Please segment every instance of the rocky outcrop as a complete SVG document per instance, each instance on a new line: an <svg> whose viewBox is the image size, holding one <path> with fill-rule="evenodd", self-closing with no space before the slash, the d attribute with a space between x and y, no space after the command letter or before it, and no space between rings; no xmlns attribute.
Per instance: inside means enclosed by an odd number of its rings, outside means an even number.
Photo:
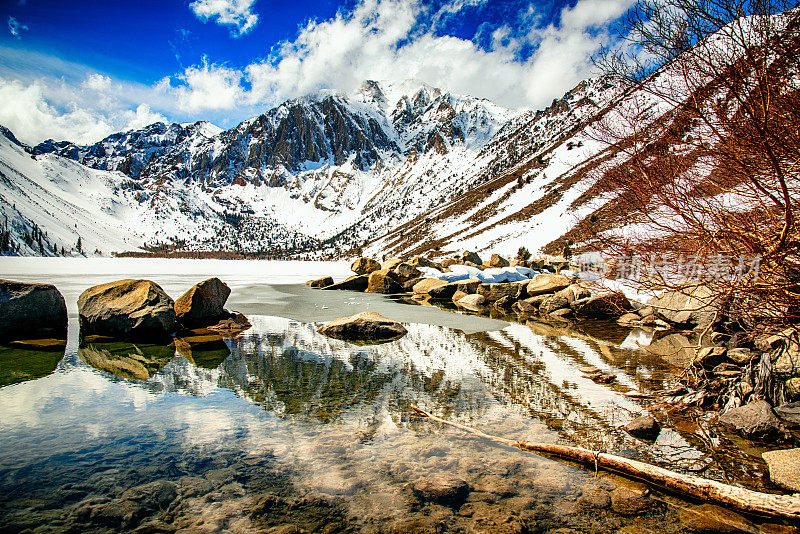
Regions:
<svg viewBox="0 0 800 534"><path fill-rule="evenodd" d="M195 285L175 301L174 307L176 320L183 326L189 328L211 325L229 316L224 307L231 292L230 288L218 278L214 277L203 281Z"/></svg>
<svg viewBox="0 0 800 534"><path fill-rule="evenodd" d="M391 320L375 312L363 312L352 316L337 319L319 328L319 333L331 337L348 341L365 342L379 342L397 339L405 335L407 331L400 323Z"/></svg>
<svg viewBox="0 0 800 534"><path fill-rule="evenodd" d="M17 282L8 280L0 280L0 341L51 337L61 339L66 339L67 327L67 311L64 298L54 285L46 284Z"/></svg>
<svg viewBox="0 0 800 534"><path fill-rule="evenodd" d="M372 259L364 257L360 257L353 262L351 266L351 271L359 275L369 274L380 269L382 264Z"/></svg>
<svg viewBox="0 0 800 534"><path fill-rule="evenodd" d="M390 271L394 274L394 278L400 283L404 283L412 279L420 277L422 273L417 267L405 262L401 262L393 267Z"/></svg>
<svg viewBox="0 0 800 534"><path fill-rule="evenodd" d="M174 302L157 283L147 280L126 279L92 287L83 292L78 299L78 304L82 335L96 334L127 339L139 339L167 337L175 330L175 315Z"/></svg>

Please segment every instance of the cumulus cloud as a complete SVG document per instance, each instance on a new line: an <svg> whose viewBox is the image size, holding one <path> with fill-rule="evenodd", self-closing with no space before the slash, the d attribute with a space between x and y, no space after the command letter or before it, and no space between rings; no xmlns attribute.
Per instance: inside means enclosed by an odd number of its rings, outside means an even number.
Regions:
<svg viewBox="0 0 800 534"><path fill-rule="evenodd" d="M164 116L151 110L147 104L141 104L134 109L117 109L104 112L79 103L78 98L61 110L52 104L52 99L48 98L48 87L40 82L25 84L18 80L8 80L0 79L0 124L10 128L21 141L34 144L48 138L65 139L81 143L94 142L114 132L141 127L154 122L166 120Z"/></svg>
<svg viewBox="0 0 800 534"><path fill-rule="evenodd" d="M7 25L10 33L13 37L17 39L21 39L21 32L29 30L28 26L22 23L16 18L12 16L9 16Z"/></svg>
<svg viewBox="0 0 800 534"><path fill-rule="evenodd" d="M175 78L179 85L173 86L169 78L162 79L157 85L157 89L162 93L174 95L181 110L191 112L198 112L208 110L232 109L242 100L243 90L240 83L242 76L240 71L222 66L210 64L205 60L202 65L187 68L184 73Z"/></svg>
<svg viewBox="0 0 800 534"><path fill-rule="evenodd" d="M256 0L195 0L190 5L190 7L197 17L206 22L213 19L220 25L231 26L231 37L237 38L244 35L254 28L258 21L259 16L251 11Z"/></svg>
<svg viewBox="0 0 800 534"><path fill-rule="evenodd" d="M422 5L412 0L362 0L351 13L339 13L332 19L320 22L312 21L302 28L294 40L282 42L266 60L249 65L245 70L245 79L251 86L246 96L250 103L272 103L327 88L346 92L355 88L365 79L397 81L413 78L447 90L483 97L509 107L541 107L592 74L591 55L612 40L605 27L626 11L633 0L580 0L572 7L564 6L557 21L546 26L538 25L540 14L533 10L520 14L520 23L529 29L525 32L505 26L493 29L489 47L481 47L475 41L441 34L435 30L430 21L453 16L459 9L481 5L478 0L455 0L444 5L432 18ZM534 51L522 60L521 51L526 47Z"/></svg>

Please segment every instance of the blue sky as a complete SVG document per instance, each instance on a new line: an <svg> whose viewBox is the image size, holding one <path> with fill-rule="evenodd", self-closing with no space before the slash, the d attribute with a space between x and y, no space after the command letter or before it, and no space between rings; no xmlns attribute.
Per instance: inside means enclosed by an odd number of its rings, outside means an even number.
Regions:
<svg viewBox="0 0 800 534"><path fill-rule="evenodd" d="M352 91L365 79L395 81L416 78L445 90L482 97L511 108L541 108L593 72L589 58L602 44L614 41L610 29L631 4L631 0L554 0L532 2L516 0L317 0L298 2L263 0L207 0L114 2L37 0L5 0L0 9L6 27L0 38L0 122L31 144L49 137L89 142L115 131L142 126L155 120L176 121L209 120L226 129L287 99L323 90Z"/></svg>

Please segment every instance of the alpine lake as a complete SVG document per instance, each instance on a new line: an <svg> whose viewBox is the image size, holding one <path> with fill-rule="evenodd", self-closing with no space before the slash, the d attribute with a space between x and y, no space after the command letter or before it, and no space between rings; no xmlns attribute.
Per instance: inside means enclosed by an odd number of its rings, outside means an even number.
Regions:
<svg viewBox="0 0 800 534"><path fill-rule="evenodd" d="M699 411L655 409L662 430L655 441L640 441L619 429L656 401L640 394L673 387L680 370L640 347L653 333L623 328L612 322L551 323L501 315L483 317L380 295L310 289L301 282L332 273L338 280L347 275L347 264L333 263L17 258L0 262L0 278L54 283L66 298L70 319L67 344L44 348L9 346L0 348L0 532L319 532L610 533L691 532L714 520L714 514L692 512L700 505L616 474L504 446L415 415L411 405L500 437L580 446L650 462L669 469L773 493L762 458L763 446L722 432ZM233 289L226 308L247 314L253 327L234 339L179 340L169 346L80 340L76 300L85 288L111 280L134 277L155 280L175 299L197 282L216 275ZM409 334L395 341L374 345L356 345L322 336L316 329L326 321L371 309L406 325ZM776 532L760 518L729 516L743 532ZM595 366L617 377L612 383L598 384L581 374L583 366ZM447 493L454 480L466 482L466 489ZM427 481L433 492L417 491Z"/></svg>

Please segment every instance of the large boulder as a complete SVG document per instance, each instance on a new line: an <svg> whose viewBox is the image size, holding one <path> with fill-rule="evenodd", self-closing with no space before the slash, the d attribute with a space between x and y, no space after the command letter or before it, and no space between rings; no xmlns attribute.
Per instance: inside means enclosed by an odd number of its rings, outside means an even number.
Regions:
<svg viewBox="0 0 800 534"><path fill-rule="evenodd" d="M478 294L469 294L456 301L457 305L466 309L474 311L483 311L488 306L488 302L482 295Z"/></svg>
<svg viewBox="0 0 800 534"><path fill-rule="evenodd" d="M362 275L369 274L381 268L381 264L375 260L368 258L364 257L360 257L355 260L351 265L351 271L358 275Z"/></svg>
<svg viewBox="0 0 800 534"><path fill-rule="evenodd" d="M391 258L383 261L380 266L380 269L384 270L385 269L391 270L395 268L399 264L403 263L403 260L398 258Z"/></svg>
<svg viewBox="0 0 800 534"><path fill-rule="evenodd" d="M223 308L231 292L230 288L218 278L214 277L198 283L176 300L174 305L176 319L182 326L190 328L209 325L215 323L229 314Z"/></svg>
<svg viewBox="0 0 800 534"><path fill-rule="evenodd" d="M774 413L770 404L764 400L759 400L730 410L723 414L719 419L719 423L748 438L765 439L776 437L782 437L784 433L781 423Z"/></svg>
<svg viewBox="0 0 800 534"><path fill-rule="evenodd" d="M470 294L476 293L478 289L483 283L480 279L470 278L472 279L461 280L454 282L457 286L457 290L465 293Z"/></svg>
<svg viewBox="0 0 800 534"><path fill-rule="evenodd" d="M477 289L477 293L483 295L489 302L494 302L504 297L509 297L515 301L519 298L521 292L524 290L525 284L516 282L511 283L507 283L495 283L481 284Z"/></svg>
<svg viewBox="0 0 800 534"><path fill-rule="evenodd" d="M566 298L570 303L586 298L590 297L591 293L588 289L584 287L579 284L572 284L566 288L556 292L555 295Z"/></svg>
<svg viewBox="0 0 800 534"><path fill-rule="evenodd" d="M67 312L64 298L58 290L51 284L28 283L5 280L0 280L0 340L4 341L11 340L52 337L62 339L66 339L67 323Z"/></svg>
<svg viewBox="0 0 800 534"><path fill-rule="evenodd" d="M413 266L418 267L423 267L440 269L441 266L437 263L433 261L426 258L419 256L415 256L417 257L412 258L408 263Z"/></svg>
<svg viewBox="0 0 800 534"><path fill-rule="evenodd" d="M545 298L541 303L539 307L540 314L550 314L559 310L570 308L570 303L565 297L554 295L552 295Z"/></svg>
<svg viewBox="0 0 800 534"><path fill-rule="evenodd" d="M369 282L369 275L357 275L348 278L341 282L332 284L322 288L325 290L346 290L363 292L367 289Z"/></svg>
<svg viewBox="0 0 800 534"><path fill-rule="evenodd" d="M527 284L526 289L528 296L532 297L544 294L554 293L570 286L570 279L562 275L541 273L534 276Z"/></svg>
<svg viewBox="0 0 800 534"><path fill-rule="evenodd" d="M632 309L631 303L623 293L619 292L613 292L589 297L574 301L571 305L578 315L598 319L607 319L616 318L622 315L627 311Z"/></svg>
<svg viewBox="0 0 800 534"><path fill-rule="evenodd" d="M96 334L122 338L139 339L165 337L170 335L175 329L175 316L174 302L159 285L149 280L133 279L125 279L95 286L86 290L79 296L78 305L82 334Z"/></svg>
<svg viewBox="0 0 800 534"><path fill-rule="evenodd" d="M382 268L381 270L375 271L369 274L368 285L365 291L369 293L394 294L404 292L403 287L398 281L393 272Z"/></svg>
<svg viewBox="0 0 800 534"><path fill-rule="evenodd" d="M462 262L468 262L472 263L476 265L482 265L482 260L478 254L474 252L469 251L465 251L462 255Z"/></svg>
<svg viewBox="0 0 800 534"><path fill-rule="evenodd" d="M704 328L713 321L717 309L712 292L706 285L694 285L674 290L666 290L660 295L650 300L649 305L661 316L671 323L679 325L685 325L697 328Z"/></svg>
<svg viewBox="0 0 800 534"><path fill-rule="evenodd" d="M393 267L391 270L398 282L403 283L409 280L420 277L422 273L418 268L406 262L402 262Z"/></svg>
<svg viewBox="0 0 800 534"><path fill-rule="evenodd" d="M448 281L432 278L425 278L413 286L412 290L416 294L427 294L434 287L448 284Z"/></svg>
<svg viewBox="0 0 800 534"><path fill-rule="evenodd" d="M387 318L376 312L364 312L348 317L339 318L319 328L319 333L331 337L351 341L387 341L399 338L406 334L407 330L400 324Z"/></svg>
<svg viewBox="0 0 800 534"><path fill-rule="evenodd" d="M508 260L501 256L497 254L492 254L489 264L491 267L495 267L500 268L507 267L510 265Z"/></svg>
<svg viewBox="0 0 800 534"><path fill-rule="evenodd" d="M438 300L450 300L457 291L459 286L458 283L447 283L449 284L440 285L433 287L429 289L428 294L431 299Z"/></svg>

